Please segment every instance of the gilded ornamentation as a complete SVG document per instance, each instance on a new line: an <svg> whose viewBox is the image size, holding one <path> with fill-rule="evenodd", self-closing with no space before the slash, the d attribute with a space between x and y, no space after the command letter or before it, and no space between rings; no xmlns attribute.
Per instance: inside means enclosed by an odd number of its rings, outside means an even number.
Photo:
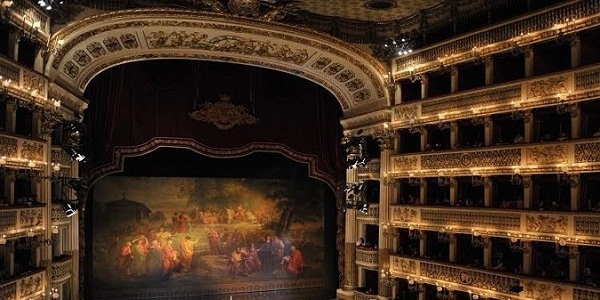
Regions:
<svg viewBox="0 0 600 300"><path fill-rule="evenodd" d="M16 294L17 286L16 282L12 282L14 283L11 283L0 286L0 299L5 300L17 299L16 298Z"/></svg>
<svg viewBox="0 0 600 300"><path fill-rule="evenodd" d="M529 85L529 97L532 98L548 96L553 96L559 93L565 93L569 90L565 87L565 83L566 77L562 76L560 77L553 77L536 81L532 81Z"/></svg>
<svg viewBox="0 0 600 300"><path fill-rule="evenodd" d="M414 208L410 208L394 207L393 211L394 217L393 221L406 222L416 222L417 220L417 212Z"/></svg>
<svg viewBox="0 0 600 300"><path fill-rule="evenodd" d="M377 249L363 249L357 248L356 251L356 263L362 265L369 267L373 267L377 268L378 266L378 262L379 254Z"/></svg>
<svg viewBox="0 0 600 300"><path fill-rule="evenodd" d="M73 55L73 59L79 66L83 67L89 64L91 61L92 60L88 54L83 50L77 50Z"/></svg>
<svg viewBox="0 0 600 300"><path fill-rule="evenodd" d="M41 273L39 274L30 276L21 280L20 283L21 290L20 297L23 298L27 296L29 296L42 291L43 285L42 275Z"/></svg>
<svg viewBox="0 0 600 300"><path fill-rule="evenodd" d="M578 91L594 88L600 85L600 68L597 67L595 68L579 72L575 72L575 90Z"/></svg>
<svg viewBox="0 0 600 300"><path fill-rule="evenodd" d="M43 210L41 209L29 209L25 210L21 210L19 211L20 221L20 226L22 229L26 229L43 225Z"/></svg>
<svg viewBox="0 0 600 300"><path fill-rule="evenodd" d="M67 278L71 275L72 269L72 260L70 259L68 260L55 263L52 264L51 277L53 282L55 282L66 279Z"/></svg>
<svg viewBox="0 0 600 300"><path fill-rule="evenodd" d="M503 293L511 293L510 290L513 285L519 285L519 280L515 278L500 274L493 274L482 271L476 271L453 266L439 264L426 262L420 262L420 266L421 276L427 277L450 282L478 288L497 291Z"/></svg>
<svg viewBox="0 0 600 300"><path fill-rule="evenodd" d="M574 161L577 163L596 162L600 162L600 142L591 142L587 143L575 144L575 157Z"/></svg>
<svg viewBox="0 0 600 300"><path fill-rule="evenodd" d="M330 58L326 57L319 57L316 61L311 64L311 67L319 70L324 68L331 63L332 60Z"/></svg>
<svg viewBox="0 0 600 300"><path fill-rule="evenodd" d="M418 156L402 156L398 157L394 157L393 160L394 171L413 170L419 169L418 168Z"/></svg>
<svg viewBox="0 0 600 300"><path fill-rule="evenodd" d="M548 233L558 233L567 234L567 216L557 216L538 214L540 215L526 215L526 230L529 231Z"/></svg>
<svg viewBox="0 0 600 300"><path fill-rule="evenodd" d="M364 87L364 82L361 80L357 78L345 84L346 88L350 91L353 92L359 89Z"/></svg>
<svg viewBox="0 0 600 300"><path fill-rule="evenodd" d="M106 51L99 42L91 42L86 48L94 58L97 58L105 55L106 53Z"/></svg>
<svg viewBox="0 0 600 300"><path fill-rule="evenodd" d="M54 163L58 163L62 166L67 166L71 164L71 159L69 155L62 149L64 148L59 148L57 149L52 149L51 154L51 162Z"/></svg>
<svg viewBox="0 0 600 300"><path fill-rule="evenodd" d="M355 77L356 76L355 73L349 70L345 70L334 77L340 82L345 82Z"/></svg>
<svg viewBox="0 0 600 300"><path fill-rule="evenodd" d="M516 148L510 149L501 149L485 151L471 151L459 153L435 154L427 154L421 156L421 169L432 169L461 168L484 167L503 167L517 165L521 162L521 154L520 149Z"/></svg>
<svg viewBox="0 0 600 300"><path fill-rule="evenodd" d="M46 93L47 79L42 76L42 75L32 72L29 71L25 69L21 69L23 70L23 85L37 90L38 94L43 95L47 94Z"/></svg>
<svg viewBox="0 0 600 300"><path fill-rule="evenodd" d="M524 288L525 296L530 299L539 300L567 300L563 297L564 289L560 285L556 285L538 282L532 281L525 281L523 284Z"/></svg>
<svg viewBox="0 0 600 300"><path fill-rule="evenodd" d="M334 75L344 69L343 65L339 63L334 63L330 65L323 71L327 74L330 75Z"/></svg>
<svg viewBox="0 0 600 300"><path fill-rule="evenodd" d="M471 111L472 108L490 105L513 105L510 103L521 100L521 84L514 84L509 86L504 86L500 88L496 88L486 89L482 91L471 92L464 95L460 95L444 97L442 101L429 101L421 103L421 111L422 117L436 117L441 113L445 113L452 110L458 110Z"/></svg>
<svg viewBox="0 0 600 300"><path fill-rule="evenodd" d="M219 36L209 39L206 34L198 32L187 33L186 31L173 31L169 33L163 31L149 32L146 37L150 48L154 49L158 48L197 49L226 52L231 52L248 55L255 55L263 57L268 57L287 62L291 62L300 65L304 64L309 57L307 49L293 49L287 44L280 45L269 41L260 41L246 38L239 36Z"/></svg>
<svg viewBox="0 0 600 300"><path fill-rule="evenodd" d="M391 267L392 265L391 271L396 272L400 272L406 274L415 274L416 272L416 261L411 259L402 258L402 257L393 256L391 257L392 261Z"/></svg>
<svg viewBox="0 0 600 300"><path fill-rule="evenodd" d="M543 146L533 147L527 148L527 160L528 164L549 164L566 163L568 158L567 157L567 145L553 145L551 146Z"/></svg>
<svg viewBox="0 0 600 300"><path fill-rule="evenodd" d="M63 72L69 76L69 77L74 78L79 74L79 67L77 67L72 61L68 61L64 64L63 68Z"/></svg>
<svg viewBox="0 0 600 300"><path fill-rule="evenodd" d="M394 119L397 120L413 120L417 118L418 116L418 105L404 105L406 106L401 106L394 108Z"/></svg>
<svg viewBox="0 0 600 300"><path fill-rule="evenodd" d="M43 151L44 147L42 143L24 141L22 145L20 157L24 159L31 160L42 161L43 159Z"/></svg>
<svg viewBox="0 0 600 300"><path fill-rule="evenodd" d="M15 210L9 211L4 211L0 210L0 232L5 232L16 229L17 217L17 213Z"/></svg>
<svg viewBox="0 0 600 300"><path fill-rule="evenodd" d="M220 100L217 102L210 102L208 101L199 105L197 109L189 114L191 118L197 121L201 121L214 124L218 128L222 130L229 129L236 125L249 124L254 124L258 119L250 114L249 114L247 109L241 105L235 105L230 102L230 95L220 95Z"/></svg>
<svg viewBox="0 0 600 300"><path fill-rule="evenodd" d="M371 91L366 89L363 89L353 94L353 97L356 102L362 102L370 99L371 97Z"/></svg>
<svg viewBox="0 0 600 300"><path fill-rule="evenodd" d="M435 226L443 227L451 225L468 229L475 227L486 228L494 228L500 230L521 231L521 213L512 213L498 211L490 212L486 212L467 210L455 210L431 208L420 208L420 222Z"/></svg>
<svg viewBox="0 0 600 300"><path fill-rule="evenodd" d="M113 37L108 37L103 40L103 43L108 51L110 52L114 52L121 51L122 49L122 47L117 38Z"/></svg>
<svg viewBox="0 0 600 300"><path fill-rule="evenodd" d="M17 157L18 151L18 139L4 136L0 136L0 156L15 157Z"/></svg>
<svg viewBox="0 0 600 300"><path fill-rule="evenodd" d="M139 47L136 37L134 35L130 33L125 33L120 36L121 41L126 49L134 49Z"/></svg>

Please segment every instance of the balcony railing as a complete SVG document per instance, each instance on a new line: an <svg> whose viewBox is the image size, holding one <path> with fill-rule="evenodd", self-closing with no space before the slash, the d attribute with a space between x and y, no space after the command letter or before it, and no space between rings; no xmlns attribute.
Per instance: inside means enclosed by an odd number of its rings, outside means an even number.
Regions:
<svg viewBox="0 0 600 300"><path fill-rule="evenodd" d="M10 94L18 98L32 100L34 104L41 106L47 105L49 106L53 104L48 103L48 79L43 75L31 70L12 61L7 58L0 56L0 76L3 84L7 79L11 81L8 86L2 86L3 89L7 89Z"/></svg>
<svg viewBox="0 0 600 300"><path fill-rule="evenodd" d="M354 293L354 300L377 300L378 298L377 294L375 294L367 293L355 290Z"/></svg>
<svg viewBox="0 0 600 300"><path fill-rule="evenodd" d="M44 207L23 207L21 208L4 208L0 209L0 235L3 235L5 239L36 235L45 227Z"/></svg>
<svg viewBox="0 0 600 300"><path fill-rule="evenodd" d="M51 211L51 217L52 225L54 225L69 224L71 221L69 217L66 214L60 204L52 204Z"/></svg>
<svg viewBox="0 0 600 300"><path fill-rule="evenodd" d="M392 225L397 227L410 228L468 234L475 232L485 235L508 238L512 237L530 240L561 240L569 244L600 244L600 216L596 213L537 211L513 210L490 208L441 207L431 207L404 205L393 205L390 210L390 220Z"/></svg>
<svg viewBox="0 0 600 300"><path fill-rule="evenodd" d="M13 0L13 4L8 11L12 23L24 32L29 33L33 36L37 36L46 45L50 36L50 17L41 10L39 6L30 1L24 0ZM39 28L33 28L34 23L39 24Z"/></svg>
<svg viewBox="0 0 600 300"><path fill-rule="evenodd" d="M593 92L600 90L600 65L593 65L547 75L524 79L516 83L500 84L479 89L445 95L414 103L401 104L394 107L392 113L392 128L407 128L450 121L459 119L480 117L486 115L501 113L510 113L516 110L528 110L534 108L562 104L572 103L586 99L595 97Z"/></svg>
<svg viewBox="0 0 600 300"><path fill-rule="evenodd" d="M40 299L46 289L45 270L42 270L26 276L20 277L5 283L0 283L0 299Z"/></svg>
<svg viewBox="0 0 600 300"><path fill-rule="evenodd" d="M559 173L566 172L587 172L600 169L600 139L594 138L576 140L487 147L483 148L454 150L405 155L392 155L392 177L437 177L442 171L444 176L472 176L475 171L479 175L510 175L515 173L530 174Z"/></svg>
<svg viewBox="0 0 600 300"><path fill-rule="evenodd" d="M46 153L46 144L38 140L29 139L4 133L0 133L0 156L4 157L0 162L0 166L33 169L40 169L47 164L44 153Z"/></svg>
<svg viewBox="0 0 600 300"><path fill-rule="evenodd" d="M53 283L58 283L70 278L73 270L72 257L70 256L65 256L58 260L52 262L51 278Z"/></svg>
<svg viewBox="0 0 600 300"><path fill-rule="evenodd" d="M378 159L372 159L367 163L365 167L358 168L357 170L357 174L359 178L369 177L370 178L379 178L380 174L380 160Z"/></svg>
<svg viewBox="0 0 600 300"><path fill-rule="evenodd" d="M361 212L357 212L356 217L361 220L369 221L378 222L379 218L379 204L370 204L369 206L366 214Z"/></svg>
<svg viewBox="0 0 600 300"><path fill-rule="evenodd" d="M360 247L356 248L356 263L367 268L375 269L375 271L378 267L378 250L373 248L369 248Z"/></svg>
<svg viewBox="0 0 600 300"><path fill-rule="evenodd" d="M552 281L548 281L488 270L466 267L445 263L405 257L391 254L390 259L391 264L390 271L393 277L405 278L409 277L416 282L437 285L451 286L456 290L475 293L486 293L488 297L507 299L595 299L599 296L600 290L573 284L563 284ZM517 286L523 287L523 291L519 293L514 292L510 289Z"/></svg>

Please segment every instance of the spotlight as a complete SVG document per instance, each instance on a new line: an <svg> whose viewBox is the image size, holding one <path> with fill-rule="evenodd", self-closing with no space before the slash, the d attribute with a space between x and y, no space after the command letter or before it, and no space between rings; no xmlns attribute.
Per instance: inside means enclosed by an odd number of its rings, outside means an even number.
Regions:
<svg viewBox="0 0 600 300"><path fill-rule="evenodd" d="M62 204L62 208L65 213L67 217L71 217L77 214L77 208L73 207L70 203L66 202L67 203Z"/></svg>
<svg viewBox="0 0 600 300"><path fill-rule="evenodd" d="M63 148L72 159L79 162L85 162L86 158L83 154L79 153L79 151L73 147L65 146Z"/></svg>

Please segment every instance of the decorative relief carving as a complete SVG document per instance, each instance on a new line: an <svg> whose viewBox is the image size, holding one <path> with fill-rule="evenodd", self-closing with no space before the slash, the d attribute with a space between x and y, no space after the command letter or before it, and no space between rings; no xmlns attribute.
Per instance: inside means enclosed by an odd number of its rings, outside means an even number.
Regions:
<svg viewBox="0 0 600 300"><path fill-rule="evenodd" d="M373 267L377 268L378 266L378 250L376 249L365 249L357 248L356 251L356 263L362 265L370 267Z"/></svg>
<svg viewBox="0 0 600 300"><path fill-rule="evenodd" d="M37 90L38 94L45 95L47 90L46 88L47 84L47 79L43 77L43 76L33 72L28 71L23 68L23 86L30 87Z"/></svg>
<svg viewBox="0 0 600 300"><path fill-rule="evenodd" d="M332 60L330 58L326 57L319 57L316 61L311 64L311 67L319 70L324 68L331 63Z"/></svg>
<svg viewBox="0 0 600 300"><path fill-rule="evenodd" d="M24 297L29 296L42 291L43 286L43 282L42 273L34 275L33 275L23 279L20 282L20 290L21 288L20 297L22 298L26 298Z"/></svg>
<svg viewBox="0 0 600 300"><path fill-rule="evenodd" d="M18 139L4 136L0 136L0 156L15 157L17 157L18 153Z"/></svg>
<svg viewBox="0 0 600 300"><path fill-rule="evenodd" d="M51 163L58 163L62 166L67 166L71 164L71 159L69 155L61 148L59 149L52 149L51 154Z"/></svg>
<svg viewBox="0 0 600 300"><path fill-rule="evenodd" d="M31 160L42 161L43 159L43 153L44 145L41 143L24 141L22 145L21 153L20 157L24 159Z"/></svg>
<svg viewBox="0 0 600 300"><path fill-rule="evenodd" d="M417 210L413 208L394 207L393 212L393 221L406 222L414 222L418 221L417 218Z"/></svg>
<svg viewBox="0 0 600 300"><path fill-rule="evenodd" d="M356 76L355 73L350 70L345 70L334 77L340 82L345 82L355 77Z"/></svg>
<svg viewBox="0 0 600 300"><path fill-rule="evenodd" d="M71 61L66 61L63 67L63 72L70 77L73 78L77 77L77 76L79 73L80 69Z"/></svg>
<svg viewBox="0 0 600 300"><path fill-rule="evenodd" d="M105 55L106 53L106 51L99 42L91 42L86 48L94 58L97 58Z"/></svg>
<svg viewBox="0 0 600 300"><path fill-rule="evenodd" d="M600 86L600 68L596 67L596 68L591 69L580 72L575 72L575 90L578 91L585 90L593 88Z"/></svg>
<svg viewBox="0 0 600 300"><path fill-rule="evenodd" d="M108 51L111 52L115 52L123 50L121 45L116 37L108 37L103 40L103 43Z"/></svg>
<svg viewBox="0 0 600 300"><path fill-rule="evenodd" d="M454 110L462 110L469 111L473 108L489 105L511 105L512 101L521 101L521 84L516 84L499 88L489 89L482 91L474 92L463 95L445 97L439 101L429 101L422 103L421 113L423 117L427 117L436 116L440 113L445 113Z"/></svg>
<svg viewBox="0 0 600 300"><path fill-rule="evenodd" d="M508 276L472 270L451 266L426 262L420 262L420 266L421 276L447 281L455 283L483 289L496 291L509 294L511 289L515 285L519 285L519 280Z"/></svg>
<svg viewBox="0 0 600 300"><path fill-rule="evenodd" d="M92 60L88 54L83 50L77 50L73 55L73 59L79 66L83 67L89 64L91 61Z"/></svg>
<svg viewBox="0 0 600 300"><path fill-rule="evenodd" d="M402 106L394 108L394 119L399 121L406 120L412 120L417 118L418 116L418 105L405 105L407 106Z"/></svg>
<svg viewBox="0 0 600 300"><path fill-rule="evenodd" d="M600 299L600 291L592 290L587 290L576 288L573 291L573 300L590 300L594 299L595 300Z"/></svg>
<svg viewBox="0 0 600 300"><path fill-rule="evenodd" d="M557 216L545 215L541 214L539 215L526 215L526 230L529 231L548 233L558 233L567 234L567 216Z"/></svg>
<svg viewBox="0 0 600 300"><path fill-rule="evenodd" d="M440 209L420 208L420 222L435 226L445 227L450 225L463 227L469 229L474 227L481 228L494 228L498 230L515 231L520 231L521 213L468 211L469 210L456 210Z"/></svg>
<svg viewBox="0 0 600 300"><path fill-rule="evenodd" d="M460 153L436 154L421 155L421 168L426 169L464 168L481 167L500 167L518 165L521 160L521 152L519 148L514 148L510 149L503 149L484 151L472 151Z"/></svg>
<svg viewBox="0 0 600 300"><path fill-rule="evenodd" d="M532 98L548 96L553 96L559 93L564 93L569 92L565 86L565 82L566 78L564 75L560 77L553 77L535 81L532 81L529 85L528 94L529 98Z"/></svg>
<svg viewBox="0 0 600 300"><path fill-rule="evenodd" d="M287 44L280 45L269 41L260 41L237 36L224 35L215 37L210 40L205 33L195 32L189 33L185 31L174 31L169 33L162 31L156 31L147 33L146 38L151 49L162 48L197 49L216 51L230 52L247 55L255 55L263 57L268 57L287 62L291 62L300 65L304 64L309 57L307 49L293 49Z"/></svg>
<svg viewBox="0 0 600 300"><path fill-rule="evenodd" d="M134 49L139 47L136 37L133 34L129 33L125 33L120 36L120 39L126 49Z"/></svg>
<svg viewBox="0 0 600 300"><path fill-rule="evenodd" d="M552 284L538 282L532 281L526 281L523 283L525 295L528 298L536 300L568 300L562 297L565 290L561 286Z"/></svg>
<svg viewBox="0 0 600 300"><path fill-rule="evenodd" d="M413 170L415 170L419 168L419 157L417 156L402 156L400 157L394 157L393 160L394 171Z"/></svg>
<svg viewBox="0 0 600 300"><path fill-rule="evenodd" d="M357 78L345 84L346 87L349 91L353 92L359 89L364 87L364 82L361 80Z"/></svg>
<svg viewBox="0 0 600 300"><path fill-rule="evenodd" d="M212 102L208 101L202 104L198 105L197 109L189 114L191 118L197 121L201 121L211 123L221 130L229 129L236 125L244 125L255 124L258 119L247 112L249 111L242 105L235 105L230 102L230 95L220 95L220 100L217 102Z"/></svg>
<svg viewBox="0 0 600 300"><path fill-rule="evenodd" d="M567 157L567 145L553 145L551 146L543 146L533 147L527 148L527 164L549 164L566 163L568 158Z"/></svg>
<svg viewBox="0 0 600 300"><path fill-rule="evenodd" d="M42 209L27 209L25 210L21 210L19 211L20 227L23 229L31 228L43 225L43 213Z"/></svg>
<svg viewBox="0 0 600 300"><path fill-rule="evenodd" d="M60 262L54 263L52 265L51 277L53 282L55 282L63 280L67 278L71 275L72 269L72 261L70 258L69 260Z"/></svg>
<svg viewBox="0 0 600 300"><path fill-rule="evenodd" d="M334 63L330 65L323 71L329 75L334 75L344 69L343 65L339 63Z"/></svg>
<svg viewBox="0 0 600 300"><path fill-rule="evenodd" d="M394 272L400 272L406 274L415 274L416 272L416 261L411 259L401 258L403 257L392 256L391 271Z"/></svg>
<svg viewBox="0 0 600 300"><path fill-rule="evenodd" d="M353 94L353 97L356 102L362 102L371 99L371 91L366 89L363 89Z"/></svg>
<svg viewBox="0 0 600 300"><path fill-rule="evenodd" d="M17 287L16 282L12 282L14 283L11 283L0 286L0 299L5 300L17 299L16 295L16 291Z"/></svg>
<svg viewBox="0 0 600 300"><path fill-rule="evenodd" d="M0 232L5 232L16 229L17 213L16 209L11 211L0 211ZM65 215L64 213L63 211L63 215Z"/></svg>
<svg viewBox="0 0 600 300"><path fill-rule="evenodd" d="M589 143L575 144L575 153L574 157L575 157L574 161L577 163L596 162L600 162L600 142L591 142Z"/></svg>

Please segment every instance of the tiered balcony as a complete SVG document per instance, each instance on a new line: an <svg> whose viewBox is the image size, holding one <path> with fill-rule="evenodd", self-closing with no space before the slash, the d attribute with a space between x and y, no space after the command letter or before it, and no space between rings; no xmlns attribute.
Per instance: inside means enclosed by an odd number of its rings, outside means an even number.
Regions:
<svg viewBox="0 0 600 300"><path fill-rule="evenodd" d="M368 293L356 290L354 292L354 300L374 300L378 299L378 296L376 294Z"/></svg>
<svg viewBox="0 0 600 300"><path fill-rule="evenodd" d="M17 238L25 236L34 236L41 233L41 231L46 227L45 216L45 206L33 206L21 207L0 208L0 232L1 238L5 240L8 239Z"/></svg>
<svg viewBox="0 0 600 300"><path fill-rule="evenodd" d="M558 173L567 172L572 173L596 171L600 170L600 140L597 138L566 141L497 146L474 149L462 149L458 151L449 151L431 152L413 155L396 155L392 157L392 177L436 177L440 175L447 176L496 175L520 173L527 174Z"/></svg>
<svg viewBox="0 0 600 300"><path fill-rule="evenodd" d="M365 167L359 168L357 170L357 176L361 179L366 179L379 178L380 174L380 166L381 164L379 159L373 159L369 161Z"/></svg>
<svg viewBox="0 0 600 300"><path fill-rule="evenodd" d="M0 72L2 87L3 91L8 91L9 94L17 98L24 99L32 99L33 104L40 106L53 106L53 103L48 103L48 79L43 75L18 64L4 57L0 57Z"/></svg>
<svg viewBox="0 0 600 300"><path fill-rule="evenodd" d="M420 206L402 205L395 205L391 207L390 220L393 226L406 228L468 234L477 233L482 235L509 238L518 238L528 240L553 241L563 241L569 244L590 245L600 245L600 216L596 213L536 211L498 209L494 208L481 208L447 207L440 208Z"/></svg>
<svg viewBox="0 0 600 300"><path fill-rule="evenodd" d="M11 22L12 23L24 32L31 33L31 35L36 37L46 44L50 36L50 17L37 5L32 2L25 0L13 0L12 5L7 12Z"/></svg>
<svg viewBox="0 0 600 300"><path fill-rule="evenodd" d="M393 277L409 278L417 283L424 283L443 286L453 290L459 290L479 294L485 297L492 297L504 299L576 299L580 300L587 299L597 299L600 295L600 290L584 286L557 282L499 272L492 270L472 268L445 263L405 257L401 256L390 255L391 264L390 271ZM524 290L520 293L514 292L513 287L521 286Z"/></svg>
<svg viewBox="0 0 600 300"><path fill-rule="evenodd" d="M484 115L503 113L510 113L516 110L527 110L535 108L575 103L579 101L596 97L600 92L600 65L594 65L556 73L550 75L524 79L519 82L495 85L479 89L431 98L427 100L418 102L398 105L393 108L392 115L392 128L406 128L415 127L460 119L480 117Z"/></svg>
<svg viewBox="0 0 600 300"><path fill-rule="evenodd" d="M29 170L40 170L48 163L45 159L44 153L46 153L46 143L40 140L11 135L6 133L0 133L0 157L0 166L4 167L25 168Z"/></svg>
<svg viewBox="0 0 600 300"><path fill-rule="evenodd" d="M368 208L367 214L363 213L357 213L356 218L363 221L367 223L372 223L377 224L379 220L379 204L370 204Z"/></svg>
<svg viewBox="0 0 600 300"><path fill-rule="evenodd" d="M44 292L46 289L45 270L40 270L24 276L21 276L7 282L0 282L0 299L42 299Z"/></svg>
<svg viewBox="0 0 600 300"><path fill-rule="evenodd" d="M53 283L59 283L64 281L70 278L73 270L72 257L70 256L64 256L59 259L52 261L51 279Z"/></svg>
<svg viewBox="0 0 600 300"><path fill-rule="evenodd" d="M374 248L357 247L356 252L356 264L364 267L370 269L377 270L378 268L378 250Z"/></svg>

